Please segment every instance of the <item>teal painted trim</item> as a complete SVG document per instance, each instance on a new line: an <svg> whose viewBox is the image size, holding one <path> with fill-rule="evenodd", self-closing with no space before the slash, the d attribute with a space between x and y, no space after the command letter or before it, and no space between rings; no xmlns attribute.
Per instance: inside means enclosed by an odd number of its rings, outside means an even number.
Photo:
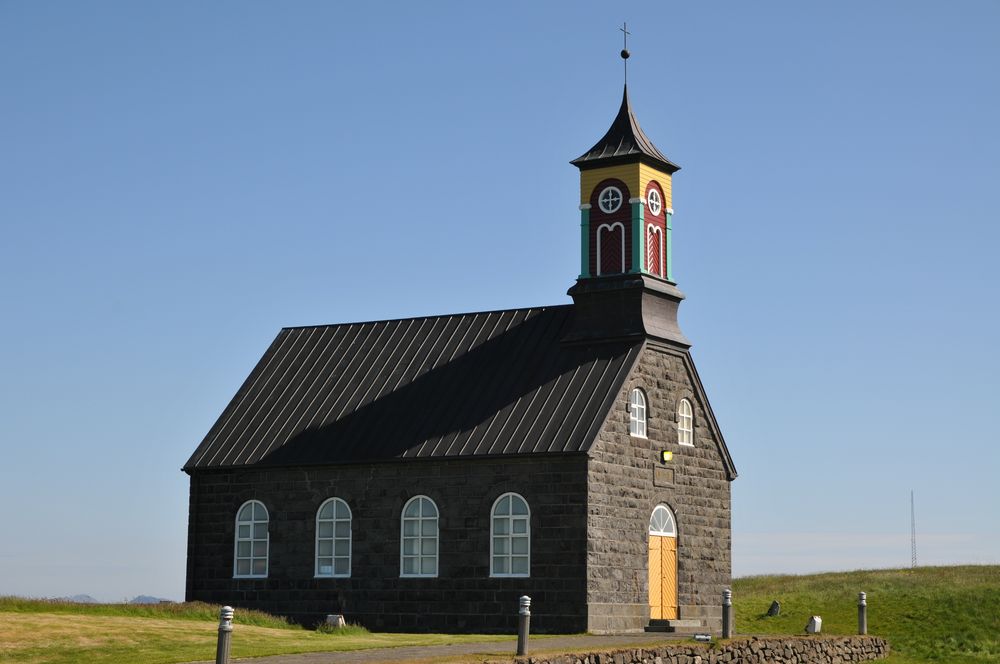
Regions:
<svg viewBox="0 0 1000 664"><path fill-rule="evenodd" d="M629 272L634 273L647 273L644 249L645 245L644 214L645 205L641 202L632 203L632 266Z"/></svg>
<svg viewBox="0 0 1000 664"><path fill-rule="evenodd" d="M666 221L665 256L666 276L665 274L667 280L673 282L672 245L672 213L665 213Z"/></svg>
<svg viewBox="0 0 1000 664"><path fill-rule="evenodd" d="M590 252L590 209L581 209L581 262L580 279L587 278L591 276L589 272Z"/></svg>

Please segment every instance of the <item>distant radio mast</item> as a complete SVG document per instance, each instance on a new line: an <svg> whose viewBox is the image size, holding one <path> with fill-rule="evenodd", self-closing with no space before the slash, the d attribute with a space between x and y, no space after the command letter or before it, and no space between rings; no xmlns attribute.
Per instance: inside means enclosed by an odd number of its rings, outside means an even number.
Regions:
<svg viewBox="0 0 1000 664"><path fill-rule="evenodd" d="M914 493L911 488L911 570L917 567L917 555L916 536L915 521L914 498Z"/></svg>

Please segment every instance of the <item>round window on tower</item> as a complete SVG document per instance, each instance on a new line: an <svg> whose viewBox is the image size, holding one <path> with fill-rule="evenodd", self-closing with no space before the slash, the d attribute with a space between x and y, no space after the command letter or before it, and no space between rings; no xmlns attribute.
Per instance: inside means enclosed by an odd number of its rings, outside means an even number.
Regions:
<svg viewBox="0 0 1000 664"><path fill-rule="evenodd" d="M599 208L605 213L609 214L615 212L621 207L623 200L623 196L621 190L614 186L608 186L602 190L598 198Z"/></svg>
<svg viewBox="0 0 1000 664"><path fill-rule="evenodd" d="M647 194L647 201L650 211L653 216L659 216L662 210L662 201L661 196L658 190L654 188L650 188Z"/></svg>

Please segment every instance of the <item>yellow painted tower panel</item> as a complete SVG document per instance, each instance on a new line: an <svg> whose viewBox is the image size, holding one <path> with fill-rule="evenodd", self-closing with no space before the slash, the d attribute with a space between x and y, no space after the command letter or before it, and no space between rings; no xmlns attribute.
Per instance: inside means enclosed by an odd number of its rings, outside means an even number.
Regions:
<svg viewBox="0 0 1000 664"><path fill-rule="evenodd" d="M626 164L602 168L581 171L581 204L589 203L593 190L601 181L611 178L622 180L630 190L632 196L635 196L640 184L638 164Z"/></svg>
<svg viewBox="0 0 1000 664"><path fill-rule="evenodd" d="M646 188L651 180L655 180L660 186L664 195L663 203L665 208L672 208L672 179L670 175L664 172L643 164L639 164L640 174L639 178L640 180L641 191L645 193Z"/></svg>
<svg viewBox="0 0 1000 664"><path fill-rule="evenodd" d="M652 180L657 181L664 193L664 207L672 208L672 198L671 175L642 163L633 163L581 171L581 204L588 204L594 189L601 181L611 178L620 180L626 184L629 189L631 197L644 196L647 185Z"/></svg>

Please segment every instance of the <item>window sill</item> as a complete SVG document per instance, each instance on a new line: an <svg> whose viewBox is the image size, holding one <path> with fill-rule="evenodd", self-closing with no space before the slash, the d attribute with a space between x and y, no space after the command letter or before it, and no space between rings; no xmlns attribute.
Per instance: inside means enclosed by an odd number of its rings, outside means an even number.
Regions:
<svg viewBox="0 0 1000 664"><path fill-rule="evenodd" d="M265 579L269 577L265 574L266 575L233 575L232 579Z"/></svg>
<svg viewBox="0 0 1000 664"><path fill-rule="evenodd" d="M492 574L492 572L488 578L530 578L530 574Z"/></svg>

